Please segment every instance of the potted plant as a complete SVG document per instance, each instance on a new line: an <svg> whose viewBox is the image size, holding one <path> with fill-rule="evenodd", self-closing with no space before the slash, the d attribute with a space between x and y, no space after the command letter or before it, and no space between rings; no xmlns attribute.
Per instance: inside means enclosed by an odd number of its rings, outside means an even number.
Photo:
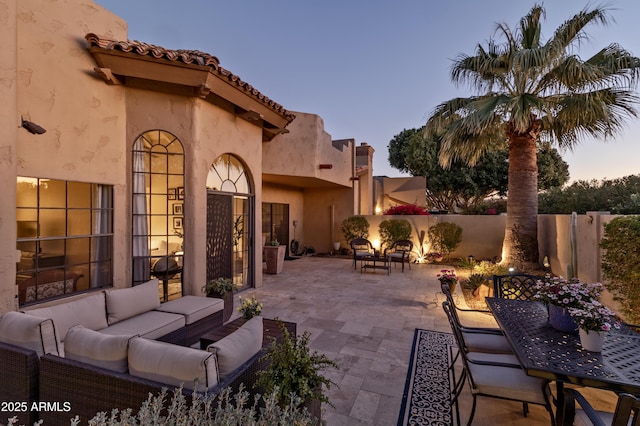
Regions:
<svg viewBox="0 0 640 426"><path fill-rule="evenodd" d="M286 251L286 245L280 245L278 240L274 239L267 245L263 248L265 257L266 265L266 273L273 274L278 274L282 272L283 268Z"/></svg>
<svg viewBox="0 0 640 426"><path fill-rule="evenodd" d="M222 298L224 302L223 322L227 322L230 318L233 310L233 292L238 289L238 287L231 278L219 277L220 278L213 279L209 281L202 287L202 291L209 297Z"/></svg>
<svg viewBox="0 0 640 426"><path fill-rule="evenodd" d="M578 326L572 317L569 311L570 308L581 308L583 303L598 300L603 287L601 283L582 283L579 279L575 278L568 280L560 276L554 277L548 274L544 278L536 282L534 299L540 300L547 305L549 313L549 322L552 327L560 331L572 334L578 334Z"/></svg>
<svg viewBox="0 0 640 426"><path fill-rule="evenodd" d="M578 326L581 345L586 350L596 352L601 352L606 332L613 327L620 328L620 324L615 319L615 314L601 303L598 300L582 301L580 308L569 308L569 312L572 317Z"/></svg>
<svg viewBox="0 0 640 426"><path fill-rule="evenodd" d="M253 296L250 298L245 298L243 299L240 295L240 305L237 309L243 316L244 319L248 320L256 316L260 315L262 310L263 304L260 302Z"/></svg>
<svg viewBox="0 0 640 426"><path fill-rule="evenodd" d="M441 284L445 284L449 286L450 293L452 294L455 292L456 286L458 282L458 278L453 269L449 270L450 269L442 269L440 274L437 274L437 278Z"/></svg>
<svg viewBox="0 0 640 426"><path fill-rule="evenodd" d="M317 351L311 352L309 346L310 333L306 331L300 336L291 336L285 325L281 323L282 336L280 340L274 340L261 360L268 362L268 367L258 373L257 385L263 393L269 394L277 388L277 398L282 407L289 404L291 395L300 398L304 407L321 422L321 403L331 403L323 390L323 384L328 389L336 383L321 374L326 368L339 368L337 363Z"/></svg>

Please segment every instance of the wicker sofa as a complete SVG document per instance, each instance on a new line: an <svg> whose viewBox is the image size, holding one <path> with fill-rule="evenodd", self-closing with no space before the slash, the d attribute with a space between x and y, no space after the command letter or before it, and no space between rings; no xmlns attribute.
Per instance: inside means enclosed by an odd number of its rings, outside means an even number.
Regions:
<svg viewBox="0 0 640 426"><path fill-rule="evenodd" d="M158 280L152 280L144 284L130 288L101 291L46 307L38 307L20 312L10 312L0 317L0 361L3 366L0 370L0 401L26 403L29 409L25 411L21 405L12 405L13 409L3 411L0 423L16 414L21 423L32 424L37 418L37 410L30 410L32 402L45 401L39 393L40 358L47 353L61 358L64 357L65 338L69 330L76 325L107 335L141 336L159 341L188 346L198 342L200 335L222 325L224 303L221 299L187 296L162 304L158 301Z"/></svg>
<svg viewBox="0 0 640 426"><path fill-rule="evenodd" d="M138 357L148 363L151 370L155 365L154 357L164 364L157 369L163 372L174 369L168 366L189 362L183 354L188 353L208 360L204 362L198 362L196 367L201 371L212 356L216 360L210 368L212 374L219 374L218 379L211 381L211 377L204 377L205 372L199 375L198 391L206 387L209 394L216 394L229 386L235 393L243 383L246 389L251 390L257 378L258 371L266 367L265 361L261 359L264 352L262 317L257 317L229 335L225 339L235 339L239 334L241 338L227 344L227 353L237 351L239 346L243 346L240 362L230 365L221 358L225 351L223 339L216 348L211 347L208 351L186 347L181 347L161 342L151 342L143 338L135 338L130 346L128 358L129 372L119 372L78 361L49 354L42 356L40 360L39 391L40 401L58 402L62 411L41 411L39 418L47 425L68 425L71 418L78 415L83 425L97 413L103 411L108 413L115 408L120 410L128 408L137 410L151 394L157 394L164 388L172 389L181 384L185 386L183 393L188 396L193 393L193 386L184 379L163 379L153 380L147 374L144 378L137 370L133 346L137 343L144 343L147 352L138 352ZM65 407L69 408L69 412L64 412ZM170 374L178 374L174 370Z"/></svg>

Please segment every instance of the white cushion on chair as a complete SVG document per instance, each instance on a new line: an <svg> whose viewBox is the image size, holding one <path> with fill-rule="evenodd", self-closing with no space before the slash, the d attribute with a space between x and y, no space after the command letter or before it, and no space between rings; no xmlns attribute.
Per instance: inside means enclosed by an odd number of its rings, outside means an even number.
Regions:
<svg viewBox="0 0 640 426"><path fill-rule="evenodd" d="M542 379L527 376L525 372L520 368L514 368L481 364L475 364L468 362L470 372L477 389L475 393L485 394L514 400L525 401L538 404L547 404L542 389Z"/></svg>
<svg viewBox="0 0 640 426"><path fill-rule="evenodd" d="M54 325L52 320L17 312L6 312L0 319L0 341L35 351L40 356L49 353L60 355L59 346ZM0 366L0 368L8 368L5 366Z"/></svg>
<svg viewBox="0 0 640 426"><path fill-rule="evenodd" d="M220 340L211 344L207 348L208 351L216 353L221 381L223 380L230 374L262 349L263 335L263 323L261 315L249 320L237 330Z"/></svg>
<svg viewBox="0 0 640 426"><path fill-rule="evenodd" d="M106 308L108 322L109 326L118 322L155 309L160 306L160 300L158 290L159 283L157 279L153 279L145 283L124 289L115 289L106 291Z"/></svg>
<svg viewBox="0 0 640 426"><path fill-rule="evenodd" d="M218 378L216 360L216 356L209 352L201 350L143 338L135 338L130 343L128 356L129 374L143 378L178 387L182 384L185 389L193 390L197 381L198 390L205 388L209 390L218 384Z"/></svg>
<svg viewBox="0 0 640 426"><path fill-rule="evenodd" d="M107 335L78 325L69 329L65 339L65 357L96 366L123 373L128 372L128 349L130 340L138 336L124 335Z"/></svg>
<svg viewBox="0 0 640 426"><path fill-rule="evenodd" d="M463 332L463 337L468 350L471 352L481 352L501 354L508 354L513 353L513 349L507 339L502 335L486 333Z"/></svg>
<svg viewBox="0 0 640 426"><path fill-rule="evenodd" d="M99 293L47 307L31 309L25 309L24 313L44 318L51 318L56 326L57 336L63 342L68 331L72 327L76 325L81 325L93 330L99 330L108 326L105 310L105 296L103 292Z"/></svg>

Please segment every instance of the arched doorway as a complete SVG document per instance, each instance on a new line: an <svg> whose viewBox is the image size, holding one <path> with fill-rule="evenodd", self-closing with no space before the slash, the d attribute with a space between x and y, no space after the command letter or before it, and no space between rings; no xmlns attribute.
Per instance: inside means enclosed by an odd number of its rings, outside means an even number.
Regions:
<svg viewBox="0 0 640 426"><path fill-rule="evenodd" d="M184 164L184 149L182 143L171 133L160 130L152 130L144 133L135 140L132 150L132 227L133 285L143 283L154 277L160 280L160 295L163 302L183 295L182 270L183 260Z"/></svg>
<svg viewBox="0 0 640 426"><path fill-rule="evenodd" d="M232 278L236 284L242 287L253 287L253 270L254 260L252 239L254 218L254 199L252 185L248 174L241 160L230 154L223 154L211 164L207 178L207 281L221 277Z"/></svg>

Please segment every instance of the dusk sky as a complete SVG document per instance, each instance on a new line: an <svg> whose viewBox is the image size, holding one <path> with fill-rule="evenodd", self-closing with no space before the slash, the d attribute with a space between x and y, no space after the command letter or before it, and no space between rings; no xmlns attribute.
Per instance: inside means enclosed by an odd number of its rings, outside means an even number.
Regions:
<svg viewBox="0 0 640 426"><path fill-rule="evenodd" d="M493 35L497 23L507 23L512 29L535 3L518 0L453 0L436 2L432 0L248 0L225 1L213 0L134 0L95 0L101 5L127 21L130 39L174 49L200 50L218 57L222 66L289 110L318 114L323 119L326 131L335 139L354 138L357 144L366 142L374 147L374 175L401 176L400 172L389 165L387 144L401 130L421 127L437 104L455 97L473 95L467 86L457 87L451 82L449 72L453 59L462 53L472 54L478 42L484 44ZM640 173L640 119L633 119L619 136L607 142L586 139L572 152L560 152L569 166L571 180L614 178ZM638 34L640 7L638 0L614 0L607 3L612 21L608 26L592 26L587 28L590 38L575 52L584 59L611 43L618 43L636 56L640 56L640 38ZM543 23L543 39L548 39L559 25L587 5L594 2L553 0L544 2L546 19Z"/></svg>

